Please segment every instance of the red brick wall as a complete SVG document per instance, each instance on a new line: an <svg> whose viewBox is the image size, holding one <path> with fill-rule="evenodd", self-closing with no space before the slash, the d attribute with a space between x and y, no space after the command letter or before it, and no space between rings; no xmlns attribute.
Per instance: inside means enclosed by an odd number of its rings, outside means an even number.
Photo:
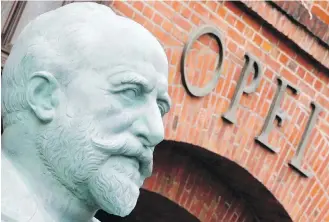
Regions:
<svg viewBox="0 0 329 222"><path fill-rule="evenodd" d="M172 111L165 117L166 139L186 142L198 145L234 161L247 170L267 187L283 205L294 221L329 221L329 166L329 76L326 69L321 71L309 60L291 48L291 43L278 34L274 34L268 26L264 26L261 22L232 3L206 2L120 2L116 1L109 4L116 12L133 19L143 25L156 36L164 46L170 62L169 85L169 91L173 101ZM216 88L208 95L202 98L193 98L187 94L182 84L179 64L183 48L190 33L202 24L212 24L217 26L223 34L226 48L222 74ZM254 138L260 133L278 85L275 80L276 76L281 76L297 86L301 93L294 96L288 89L281 106L291 117L280 127L275 127L270 135L270 143L281 148L279 154L272 154L254 142ZM258 58L264 69L264 74L256 93L242 96L237 114L237 123L233 125L226 124L220 116L227 110L238 81L244 61L244 52L249 52ZM320 115L312 132L311 140L307 146L304 162L304 167L308 167L314 170L314 177L306 179L300 176L287 165L292 158L300 141L311 111L310 104L311 100L321 104L324 110ZM208 46L200 45L208 56L213 55ZM199 72L192 67L190 76L193 84L204 84L193 82L193 75ZM202 76L206 72L200 70Z"/></svg>

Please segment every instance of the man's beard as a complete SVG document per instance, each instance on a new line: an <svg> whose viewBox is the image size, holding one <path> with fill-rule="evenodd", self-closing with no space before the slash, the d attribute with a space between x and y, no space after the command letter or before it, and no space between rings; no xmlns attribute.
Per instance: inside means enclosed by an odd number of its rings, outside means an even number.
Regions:
<svg viewBox="0 0 329 222"><path fill-rule="evenodd" d="M139 194L139 187L132 183L129 177L133 177L136 173L127 172L124 161L120 161L120 157L110 157L110 155L94 148L91 142L93 138L102 137L96 131L93 122L90 118L85 117L83 118L66 118L66 120L48 127L46 131L39 134L37 141L37 146L40 156L48 170L52 173L53 177L75 196L87 205L92 210L102 209L111 214L122 216L126 216L132 211L136 204ZM110 142L117 149L118 147L123 148L127 145L125 137L116 135L114 139L104 139Z"/></svg>

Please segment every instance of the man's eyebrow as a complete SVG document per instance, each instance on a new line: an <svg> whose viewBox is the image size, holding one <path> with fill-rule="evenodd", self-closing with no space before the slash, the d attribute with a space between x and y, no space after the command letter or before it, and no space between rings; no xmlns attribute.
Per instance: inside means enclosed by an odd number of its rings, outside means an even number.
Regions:
<svg viewBox="0 0 329 222"><path fill-rule="evenodd" d="M142 86L148 92L153 90L154 88L154 86L150 84L150 83L146 78L141 75L134 72L126 71L121 71L123 72L118 72L110 76L108 79L112 85L117 86L119 86L123 84L137 84Z"/></svg>

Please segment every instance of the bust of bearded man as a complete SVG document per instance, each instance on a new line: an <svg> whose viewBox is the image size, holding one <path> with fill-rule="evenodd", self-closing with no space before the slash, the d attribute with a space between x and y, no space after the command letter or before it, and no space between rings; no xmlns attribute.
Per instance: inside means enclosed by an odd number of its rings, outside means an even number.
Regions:
<svg viewBox="0 0 329 222"><path fill-rule="evenodd" d="M102 209L108 213L125 217L134 209L139 195L139 189L152 171L154 147L164 139L164 129L162 117L170 110L170 99L168 93L168 64L166 55L161 45L151 33L134 21L117 15L108 7L94 3L72 3L38 17L27 25L18 38L4 67L2 78L2 114L4 131L2 137L2 221L26 221L85 222L95 220L94 216L97 210Z"/></svg>

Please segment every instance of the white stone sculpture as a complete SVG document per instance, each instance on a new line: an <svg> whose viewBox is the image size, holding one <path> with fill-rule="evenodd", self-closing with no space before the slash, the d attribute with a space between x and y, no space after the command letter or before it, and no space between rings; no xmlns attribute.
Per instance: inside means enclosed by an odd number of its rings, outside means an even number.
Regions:
<svg viewBox="0 0 329 222"><path fill-rule="evenodd" d="M134 208L139 195L139 190L145 179L151 175L152 169L154 147L164 139L163 115L170 110L170 99L168 93L168 64L166 55L162 47L153 35L142 26L131 20L117 15L107 6L86 2L70 4L40 16L27 25L18 38L4 67L2 75L2 114L4 131L2 137L2 201L2 221L82 222L96 220L93 217L98 209L102 209L111 214L122 216L128 215Z"/></svg>

